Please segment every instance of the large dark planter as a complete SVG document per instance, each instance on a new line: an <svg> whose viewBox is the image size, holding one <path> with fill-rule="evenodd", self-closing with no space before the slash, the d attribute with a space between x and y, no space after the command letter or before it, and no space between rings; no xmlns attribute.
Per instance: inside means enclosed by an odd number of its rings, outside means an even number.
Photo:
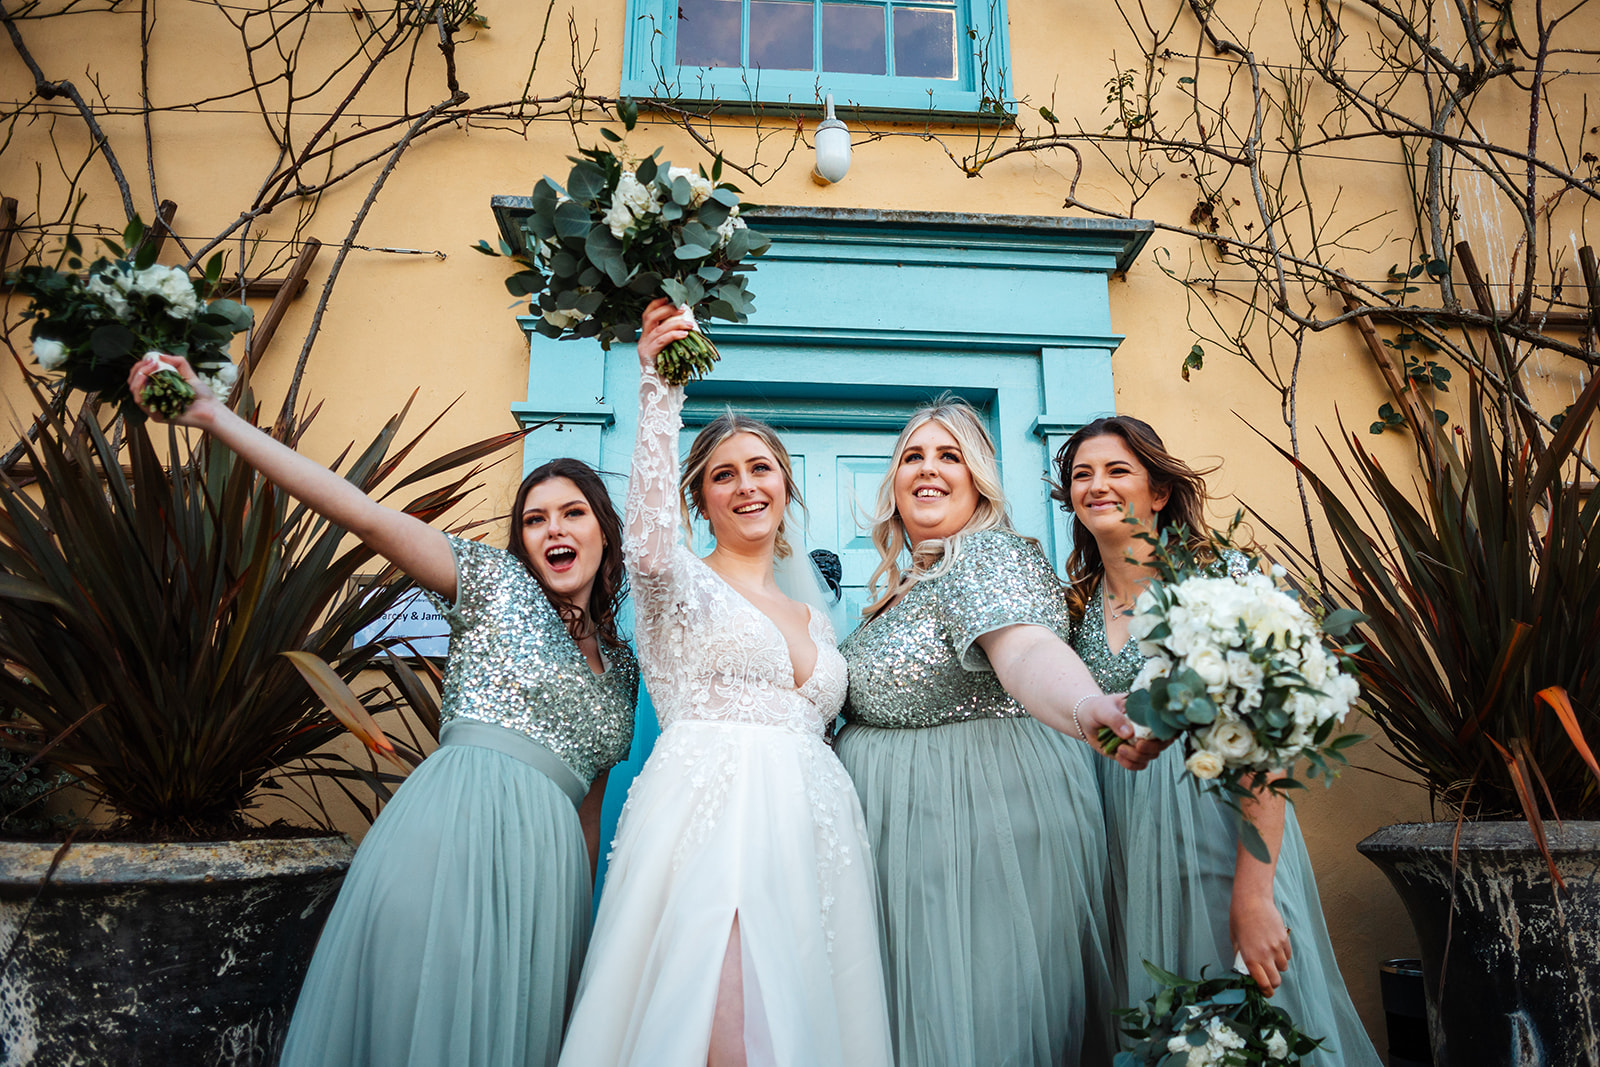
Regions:
<svg viewBox="0 0 1600 1067"><path fill-rule="evenodd" d="M41 892L56 846L0 841L0 952L6 953L0 977L0 1063L7 1067L53 1067L64 1064L256 1067L275 1063L310 955L354 849L343 836L201 844L88 844L71 846Z"/></svg>
<svg viewBox="0 0 1600 1067"><path fill-rule="evenodd" d="M1383 870L1403 900L1419 939L1434 1064L1444 1067L1600 1067L1600 822L1545 824L1549 845L1568 890L1556 900L1548 868L1524 822L1463 824L1458 857L1452 857L1456 823L1406 824L1386 827L1359 843L1358 849Z"/></svg>

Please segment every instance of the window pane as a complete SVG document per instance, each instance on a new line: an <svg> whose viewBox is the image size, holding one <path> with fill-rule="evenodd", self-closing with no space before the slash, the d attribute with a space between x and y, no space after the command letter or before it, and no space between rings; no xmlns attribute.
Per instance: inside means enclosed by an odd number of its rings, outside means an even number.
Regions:
<svg viewBox="0 0 1600 1067"><path fill-rule="evenodd" d="M740 65L741 0L677 0L676 63L681 66L736 67Z"/></svg>
<svg viewBox="0 0 1600 1067"><path fill-rule="evenodd" d="M778 70L813 70L813 6L810 0L752 0L750 7L750 66Z"/></svg>
<svg viewBox="0 0 1600 1067"><path fill-rule="evenodd" d="M944 79L953 79L956 74L955 43L955 25L952 11L904 8L894 10L894 38L895 72L897 76Z"/></svg>
<svg viewBox="0 0 1600 1067"><path fill-rule="evenodd" d="M883 7L835 3L822 3L822 70L833 72L882 75L886 73L885 12Z"/></svg>

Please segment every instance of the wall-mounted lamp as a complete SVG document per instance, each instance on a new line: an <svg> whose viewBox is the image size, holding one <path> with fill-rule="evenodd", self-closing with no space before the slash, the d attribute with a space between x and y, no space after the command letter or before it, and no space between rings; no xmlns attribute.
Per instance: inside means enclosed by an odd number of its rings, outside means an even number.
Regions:
<svg viewBox="0 0 1600 1067"><path fill-rule="evenodd" d="M835 117L832 93L825 96L825 116L818 124L814 137L816 160L813 172L813 180L821 186L840 182L848 173L851 156L851 142L848 127Z"/></svg>

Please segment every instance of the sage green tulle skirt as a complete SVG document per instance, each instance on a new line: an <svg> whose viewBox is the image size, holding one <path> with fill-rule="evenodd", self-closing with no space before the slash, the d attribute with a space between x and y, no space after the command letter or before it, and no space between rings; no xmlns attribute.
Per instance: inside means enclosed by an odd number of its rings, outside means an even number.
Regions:
<svg viewBox="0 0 1600 1067"><path fill-rule="evenodd" d="M555 1063L589 931L592 892L588 858L574 804L550 778L508 754L473 745L451 743L426 758L402 785L361 844L319 942L295 1010L281 1062L286 1067L540 1067Z"/></svg>
<svg viewBox="0 0 1600 1067"><path fill-rule="evenodd" d="M1028 718L979 720L921 729L884 729L852 725L841 733L837 748L861 798L878 875L891 1022L899 1067L1102 1067L1112 1059L1111 1010L1114 1005L1103 825L1090 754L1085 747Z"/></svg>
<svg viewBox="0 0 1600 1067"><path fill-rule="evenodd" d="M1211 976L1230 968L1235 956L1228 925L1238 836L1233 813L1184 774L1181 746L1172 746L1142 772L1129 772L1108 760L1097 760L1111 854L1117 951L1126 962L1121 1001L1126 1007L1141 1003L1160 988L1142 967L1143 959L1184 977L1197 978L1203 965ZM1329 937L1307 851L1292 804L1288 807L1274 884L1275 902L1290 932L1292 960L1271 1003L1286 1010L1302 1031L1325 1039L1326 1049L1307 1058L1308 1067L1380 1067L1379 1059L1348 994Z"/></svg>

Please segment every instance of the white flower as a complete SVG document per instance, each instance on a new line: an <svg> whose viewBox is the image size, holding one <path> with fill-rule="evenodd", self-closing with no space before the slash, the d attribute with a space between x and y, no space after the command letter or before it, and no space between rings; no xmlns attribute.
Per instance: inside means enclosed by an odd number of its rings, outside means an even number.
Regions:
<svg viewBox="0 0 1600 1067"><path fill-rule="evenodd" d="M1228 683L1229 677L1228 663L1220 651L1212 647L1200 647L1193 650L1186 660L1186 665L1197 674L1209 689L1223 687Z"/></svg>
<svg viewBox="0 0 1600 1067"><path fill-rule="evenodd" d="M602 218L603 223L607 226L614 237L621 239L634 221L634 217L625 204L615 199Z"/></svg>
<svg viewBox="0 0 1600 1067"><path fill-rule="evenodd" d="M43 370L48 371L56 371L67 362L68 354L66 347L60 342L51 338L40 337L33 339L31 347L35 357Z"/></svg>
<svg viewBox="0 0 1600 1067"><path fill-rule="evenodd" d="M238 379L238 367L230 362L225 362L199 370L199 376L218 400L226 404Z"/></svg>
<svg viewBox="0 0 1600 1067"><path fill-rule="evenodd" d="M574 327L585 320L589 316L575 309L553 310L543 312L542 317L546 322L563 329Z"/></svg>
<svg viewBox="0 0 1600 1067"><path fill-rule="evenodd" d="M124 294L126 290L121 284L124 276L121 271L111 273L113 281L108 283L104 274L93 275L85 286L88 292L100 298L117 318L125 320L131 308Z"/></svg>
<svg viewBox="0 0 1600 1067"><path fill-rule="evenodd" d="M1202 742L1207 749L1215 752L1226 760L1237 762L1249 754L1255 743L1251 731L1240 722L1230 719L1219 721L1204 734Z"/></svg>
<svg viewBox="0 0 1600 1067"><path fill-rule="evenodd" d="M1215 753L1205 749L1201 749L1190 755L1184 765L1196 779L1209 780L1218 776L1225 767L1222 758Z"/></svg>
<svg viewBox="0 0 1600 1067"><path fill-rule="evenodd" d="M1185 1067L1215 1067L1216 1061L1213 1057L1212 1048L1209 1044L1190 1047L1185 1063Z"/></svg>
<svg viewBox="0 0 1600 1067"><path fill-rule="evenodd" d="M723 224L717 228L716 232L719 245L725 245L732 237L735 232L746 228L745 222L734 214L730 214Z"/></svg>
<svg viewBox="0 0 1600 1067"><path fill-rule="evenodd" d="M1263 682L1263 670L1246 652L1230 651L1226 654L1228 673L1228 683L1238 689L1246 692L1259 689Z"/></svg>
<svg viewBox="0 0 1600 1067"><path fill-rule="evenodd" d="M688 168L672 166L668 168L668 178L670 182L674 182L681 177L688 180L691 190L690 207L697 208L704 203L714 190L714 186L710 181Z"/></svg>
<svg viewBox="0 0 1600 1067"><path fill-rule="evenodd" d="M1246 1041L1220 1018L1214 1017L1207 1021L1206 1028L1207 1032L1210 1037L1208 1044L1213 1043L1223 1049L1240 1049L1245 1047Z"/></svg>
<svg viewBox="0 0 1600 1067"><path fill-rule="evenodd" d="M1270 1058L1278 1060L1287 1060L1289 1053L1289 1046L1281 1031L1275 1030L1266 1038L1267 1053Z"/></svg>
<svg viewBox="0 0 1600 1067"><path fill-rule="evenodd" d="M1187 1037L1182 1034L1178 1034L1170 1038L1167 1044L1167 1049L1170 1054L1179 1054L1186 1053L1190 1047Z"/></svg>
<svg viewBox="0 0 1600 1067"><path fill-rule="evenodd" d="M614 206L619 203L624 204L635 217L659 213L660 205L658 195L654 187L640 182L632 171L625 171L620 175L617 187L613 194L612 202Z"/></svg>

